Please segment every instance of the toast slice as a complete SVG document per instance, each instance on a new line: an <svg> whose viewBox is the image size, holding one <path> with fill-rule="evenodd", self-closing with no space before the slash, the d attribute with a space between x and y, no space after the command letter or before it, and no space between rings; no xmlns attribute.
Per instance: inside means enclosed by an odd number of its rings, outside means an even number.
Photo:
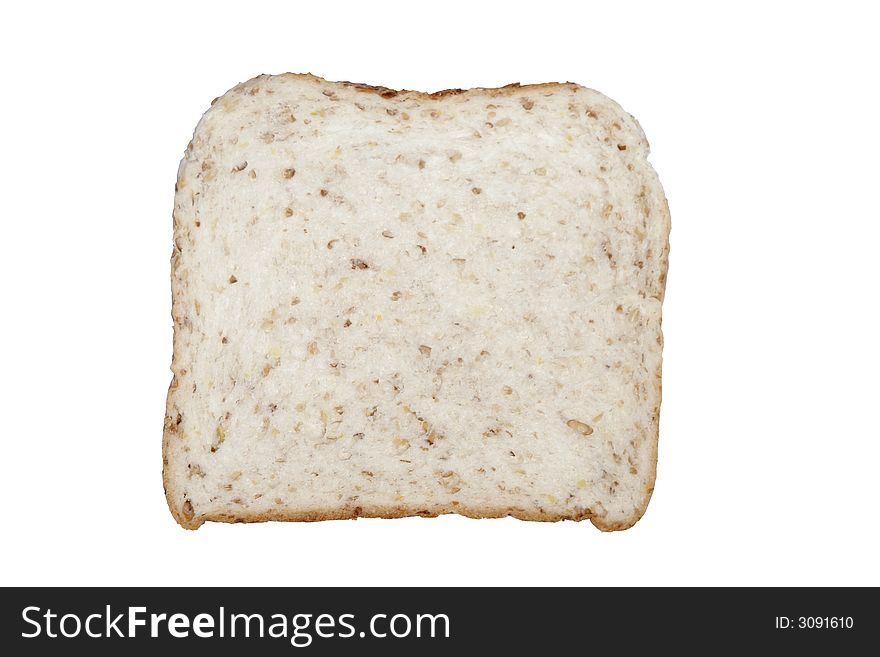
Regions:
<svg viewBox="0 0 880 657"><path fill-rule="evenodd" d="M216 99L199 123L179 168L176 187L172 268L174 351L163 441L165 491L172 514L183 527L196 528L206 521L313 520L446 514L548 521L589 519L603 531L630 528L644 513L654 486L661 391L661 312L668 258L669 213L663 190L648 160L648 142L636 121L603 94L571 83L420 93L287 74L253 78Z"/></svg>

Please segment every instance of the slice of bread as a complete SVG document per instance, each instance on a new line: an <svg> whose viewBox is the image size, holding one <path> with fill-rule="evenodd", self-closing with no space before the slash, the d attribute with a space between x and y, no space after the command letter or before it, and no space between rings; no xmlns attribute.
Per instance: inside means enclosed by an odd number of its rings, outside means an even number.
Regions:
<svg viewBox="0 0 880 657"><path fill-rule="evenodd" d="M164 483L170 510L183 527L196 528L206 521L312 520L445 514L547 521L588 518L603 531L629 528L643 515L654 486L661 390L661 309L667 268L669 215L662 188L647 159L648 144L636 120L602 94L572 83L422 93L327 81L310 75L259 76L220 96L202 118L180 165L176 188L172 266L174 353L164 432Z"/></svg>

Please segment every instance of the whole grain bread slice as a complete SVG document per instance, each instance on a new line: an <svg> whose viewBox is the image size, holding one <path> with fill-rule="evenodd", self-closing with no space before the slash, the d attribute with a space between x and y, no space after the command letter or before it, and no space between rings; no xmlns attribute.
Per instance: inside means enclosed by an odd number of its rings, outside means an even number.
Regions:
<svg viewBox="0 0 880 657"><path fill-rule="evenodd" d="M608 97L573 83L420 93L288 74L253 78L216 99L200 121L179 168L176 187L172 265L174 352L163 442L164 480L168 506L182 527L196 528L206 521L314 520L444 514L535 520L589 519L602 530L627 529L643 515L654 487L661 392L661 311L668 261L669 210L658 178L648 162L648 144L637 122Z"/></svg>

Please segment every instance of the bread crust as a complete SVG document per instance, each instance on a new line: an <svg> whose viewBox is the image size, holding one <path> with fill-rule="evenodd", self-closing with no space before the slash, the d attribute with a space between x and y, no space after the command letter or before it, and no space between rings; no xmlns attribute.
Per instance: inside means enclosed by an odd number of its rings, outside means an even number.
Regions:
<svg viewBox="0 0 880 657"><path fill-rule="evenodd" d="M564 520L579 521L589 519L594 526L604 532L625 530L636 524L643 516L653 495L658 459L659 435L659 409L662 402L662 355L654 378L658 401L650 432L652 436L651 467L646 479L645 490L641 503L632 516L623 520L610 521L586 508L570 514L551 514L510 507L491 507L477 508L453 503L427 506L361 506L295 511L284 510L259 512L193 514L175 487L169 471L168 456L170 442L177 432L174 415L177 384L176 374L172 378L167 397L163 437L163 485L167 503L173 517L182 528L197 530L206 521L229 523L249 523L275 521L310 522L364 518L436 517L440 515L455 514L476 519L511 517L528 521L553 522ZM522 85L516 82L495 88L447 89L431 93L408 90L397 90L386 87L346 81L332 82L311 74L284 73L277 76L262 74L242 84L246 85L271 77L287 77L304 78L321 83L343 85L364 93L373 93L386 99L408 97L437 101L461 94L484 95L490 98L533 90L549 91L565 88L578 91L583 86L570 82L556 82ZM183 290L176 286L173 274L180 251L176 243L171 256L172 286L172 317L174 321L174 346L171 368L176 373L180 366L179 327L190 321L186 315L181 315ZM661 220L667 227L658 285L660 302L664 299L668 270L670 214L667 200L661 189ZM177 220L175 216L175 236L177 232Z"/></svg>
<svg viewBox="0 0 880 657"><path fill-rule="evenodd" d="M464 94L478 95L484 94L490 97L497 97L501 95L511 95L518 92L533 90L550 90L565 87L572 89L582 89L582 86L572 82L551 82L522 85L518 82L509 83L500 87L491 88L487 87L476 87L468 89L453 88L434 92L424 92L412 90L397 90L387 87L347 81L333 82L312 74L283 73L279 77L305 78L320 83L344 85L365 93L374 93L386 99L395 98L399 96L413 97L425 100L442 100L449 97ZM257 80L273 77L267 74L262 74L253 79Z"/></svg>
<svg viewBox="0 0 880 657"><path fill-rule="evenodd" d="M604 524L588 509L573 515L551 514L532 512L521 508L501 507L474 508L461 505L412 506L365 507L359 506L336 509L291 512L282 510L259 513L214 513L178 522L187 529L196 529L207 521L230 523L252 523L274 521L315 522L330 520L350 520L360 518L380 518L389 519L409 517L419 517L432 518L442 515L455 514L474 519L485 519L511 517L521 520L551 522L566 520L580 521L589 518L599 528L610 527L609 531L619 527L612 524Z"/></svg>

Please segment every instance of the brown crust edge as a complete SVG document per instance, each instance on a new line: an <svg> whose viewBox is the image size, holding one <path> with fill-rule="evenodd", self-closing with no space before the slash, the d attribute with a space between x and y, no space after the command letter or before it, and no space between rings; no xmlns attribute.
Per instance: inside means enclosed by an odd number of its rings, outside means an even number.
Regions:
<svg viewBox="0 0 880 657"><path fill-rule="evenodd" d="M653 427L654 433L651 473L642 502L631 517L623 521L607 522L602 518L595 516L588 510L581 514L566 515L560 514L549 515L511 508L473 509L469 507L446 505L415 509L408 507L361 507L293 512L285 511L244 514L216 513L188 518L174 499L174 492L170 487L167 456L167 448L172 434L168 422L172 408L176 381L173 374L167 397L162 446L163 468L163 488L169 509L176 522L185 529L195 530L207 521L230 523L252 523L276 521L289 522L315 522L329 520L348 520L360 518L376 518L391 519L407 517L436 517L440 515L454 514L475 519L488 519L510 517L526 521L555 522L565 520L580 521L588 518L594 526L605 533L631 529L644 515L654 493L659 451L659 413ZM430 93L408 90L397 90L386 87L346 81L330 81L310 73L302 74L288 72L277 75L261 74L250 81L274 77L306 78L319 83L336 84L352 87L361 92L374 93L388 99L400 96L415 96L423 99L438 100L451 96L468 93L487 93L493 96L524 91L568 86L574 89L585 89L582 85L571 82L551 82L522 85L517 82L494 88L448 89ZM661 270L661 303L664 297L668 275L668 261L670 249L671 215L663 187L658 178L657 185L660 190L663 209L663 220L667 227ZM658 398L658 410L662 405L662 354L656 375ZM173 283L173 266L179 252L175 246L171 257L172 275L172 317L178 300ZM174 372L178 351L174 347L171 368ZM646 156L645 163L651 172L657 177ZM662 340L662 312L660 334Z"/></svg>
<svg viewBox="0 0 880 657"><path fill-rule="evenodd" d="M494 519L508 517L529 521L554 522L565 520L579 521L589 519L595 524L597 520L589 509L577 514L546 514L538 512L531 512L521 508L503 507L478 509L466 506L447 504L449 505L406 507L408 506L344 507L336 509L292 511L284 510L253 513L214 512L195 517L189 521L175 514L178 523L186 529L197 529L205 522L211 521L234 524L239 523L255 523L276 521L289 522L317 522L331 520L352 520L360 518L370 518L393 519L409 517L433 518L442 515L457 515L474 519Z"/></svg>
<svg viewBox="0 0 880 657"><path fill-rule="evenodd" d="M309 73L304 74L287 72L275 75L271 74L262 74L245 83L258 80L276 77L304 78L320 84L342 85L353 88L357 91L367 93L374 93L386 99L401 97L414 97L424 100L442 100L448 97L464 94L487 94L491 96L509 95L515 92L545 90L566 86L574 90L586 89L581 85L571 82L547 82L522 85L518 82L509 83L500 87L475 87L468 89L457 88L441 90L434 92L426 92L403 89L399 90L378 85L347 81L331 81Z"/></svg>
<svg viewBox="0 0 880 657"><path fill-rule="evenodd" d="M162 471L163 487L166 500L169 509L176 522L182 527L189 529L195 529L202 524L200 522L193 527L191 521L184 517L182 509L175 501L175 491L171 485L168 461L169 444L173 433L171 429L172 412L175 393L177 387L176 374L172 374L172 380L169 386L166 402L166 406L163 430L162 453ZM174 308L177 303L177 291L174 287L172 279L172 317L174 313ZM174 373L179 350L175 347L173 351L171 368ZM173 272L173 263L177 256L177 249L175 248L171 259ZM177 328L175 323L174 331L176 340Z"/></svg>

